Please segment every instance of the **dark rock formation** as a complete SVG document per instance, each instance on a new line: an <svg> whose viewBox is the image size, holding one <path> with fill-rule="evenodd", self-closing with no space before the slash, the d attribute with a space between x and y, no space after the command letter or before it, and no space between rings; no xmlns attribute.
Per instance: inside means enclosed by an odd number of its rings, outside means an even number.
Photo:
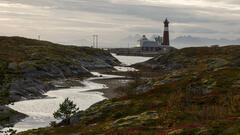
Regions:
<svg viewBox="0 0 240 135"><path fill-rule="evenodd" d="M57 44L51 43L51 42L28 39L20 37L0 37L0 65L2 61L9 63L9 68L12 70L7 72L13 76L11 83L11 90L10 88L11 97L17 101L24 99L29 99L42 97L42 94L50 90L57 89L54 85L49 82L55 80L66 80L69 78L76 78L87 77L91 76L90 70L95 70L102 69L106 70L109 69L113 70L113 65L118 65L116 64L121 63L108 52L103 50L92 48L86 47L68 46Z"/></svg>
<svg viewBox="0 0 240 135"><path fill-rule="evenodd" d="M76 62L81 66L75 65L68 65L57 62L46 64L48 65L37 65L31 66L28 64L32 62L28 62L18 63L19 67L13 66L17 64L16 63L12 63L11 62L10 67L15 67L19 70L21 71L21 75L18 77L12 80L10 92L13 99L17 100L16 101L24 99L29 99L42 97L42 94L48 91L49 90L53 90L57 88L52 84L48 81L54 80L71 78L72 77L82 77L91 76L91 74L89 70L106 69L113 69L113 64L117 62L115 58L110 55L109 56L93 57L93 60L90 62L81 60L81 59L76 60L75 62Z"/></svg>
<svg viewBox="0 0 240 135"><path fill-rule="evenodd" d="M11 126L20 120L26 117L26 115L19 113L11 109L6 106L0 106L0 131L1 129L1 128Z"/></svg>

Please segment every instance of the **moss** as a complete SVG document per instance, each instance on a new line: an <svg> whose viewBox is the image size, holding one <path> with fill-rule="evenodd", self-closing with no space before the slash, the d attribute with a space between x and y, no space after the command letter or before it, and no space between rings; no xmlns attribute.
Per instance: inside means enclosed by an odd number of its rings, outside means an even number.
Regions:
<svg viewBox="0 0 240 135"><path fill-rule="evenodd" d="M125 117L117 120L115 121L108 127L106 128L119 127L126 126L141 125L145 124L146 126L147 121L150 121L155 120L159 118L158 113L155 111L147 111L149 112L145 112L138 115L130 116Z"/></svg>
<svg viewBox="0 0 240 135"><path fill-rule="evenodd" d="M0 121L9 121L11 114L1 114L0 119Z"/></svg>
<svg viewBox="0 0 240 135"><path fill-rule="evenodd" d="M0 45L1 43L0 50L0 54L1 58L5 61L16 62L21 63L19 62L33 61L33 66L35 62L35 64L40 65L40 64L45 65L52 62L57 61L61 63L72 64L74 63L73 58L80 58L85 61L91 61L93 60L93 56L110 55L106 51L92 48L85 47L67 46L66 46L45 41L41 41L32 39L28 39L20 37L0 37Z"/></svg>
<svg viewBox="0 0 240 135"><path fill-rule="evenodd" d="M169 133L169 135L198 135L198 133L202 130L198 128L184 128L186 129L182 129L172 133Z"/></svg>

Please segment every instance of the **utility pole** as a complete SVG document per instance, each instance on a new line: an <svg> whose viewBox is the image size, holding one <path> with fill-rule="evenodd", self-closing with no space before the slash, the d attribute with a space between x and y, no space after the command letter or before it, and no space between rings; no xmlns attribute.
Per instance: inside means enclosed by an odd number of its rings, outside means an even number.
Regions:
<svg viewBox="0 0 240 135"><path fill-rule="evenodd" d="M93 35L93 48L99 48L99 42L98 35Z"/></svg>
<svg viewBox="0 0 240 135"><path fill-rule="evenodd" d="M130 51L130 47L129 46L130 46L128 42L128 54L129 56Z"/></svg>
<svg viewBox="0 0 240 135"><path fill-rule="evenodd" d="M98 35L96 35L96 48L98 48Z"/></svg>
<svg viewBox="0 0 240 135"><path fill-rule="evenodd" d="M94 49L95 45L95 35L93 35L93 44L92 46Z"/></svg>

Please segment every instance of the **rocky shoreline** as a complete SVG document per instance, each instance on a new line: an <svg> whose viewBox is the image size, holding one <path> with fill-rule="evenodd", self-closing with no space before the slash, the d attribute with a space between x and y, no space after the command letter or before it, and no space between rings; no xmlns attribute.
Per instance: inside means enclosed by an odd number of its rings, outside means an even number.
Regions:
<svg viewBox="0 0 240 135"><path fill-rule="evenodd" d="M111 99L119 97L123 95L123 94L118 88L126 86L130 81L131 83L131 79L127 77L121 77L117 78L103 79L90 80L93 82L102 84L106 85L107 88L105 89L98 89L90 90L90 92L96 91L104 94L103 96L107 98L107 99ZM69 88L77 86L84 86L84 84L80 82L84 80L83 78L78 79L76 78L71 78L69 79L55 80L50 82L56 89L53 90L61 90L59 89ZM9 122L7 122L5 126L7 126L7 127L15 124L19 121L29 116L26 115L21 113L15 113L17 114L12 117L11 117ZM5 109L9 111L15 111L5 106L4 107ZM42 96L37 99L42 98L47 98L44 96ZM75 117L73 117L72 119L74 122ZM0 127L0 129L2 128L4 127ZM61 126L61 123L60 124Z"/></svg>
<svg viewBox="0 0 240 135"><path fill-rule="evenodd" d="M1 129L3 129L5 127L11 127L19 121L27 117L27 115L17 112L14 110L6 106L0 106L0 119L1 117L0 126L0 132L1 134Z"/></svg>
<svg viewBox="0 0 240 135"><path fill-rule="evenodd" d="M127 85L128 85L128 83L132 81L131 79L127 78L116 78L112 79L103 79L95 80L92 82L104 84L109 88L104 89L90 90L92 91L96 91L104 93L104 95L103 96L109 99L111 99L119 97L123 95L123 93L117 88L123 87Z"/></svg>
<svg viewBox="0 0 240 135"><path fill-rule="evenodd" d="M128 86L133 80L131 78L127 77L120 77L118 78L114 78L100 79L90 80L93 82L102 84L106 85L107 88L103 89L97 89L87 91L89 92L94 92L94 91L103 93L103 96L107 98L108 99L104 100L92 105L88 110L94 106L107 102L112 99L122 97L120 96L124 96L124 94L121 88ZM79 111L76 115L72 116L70 121L71 125L77 124L76 123L79 121L80 115L81 117L84 111ZM65 126L64 120L56 125L57 127L64 126Z"/></svg>
<svg viewBox="0 0 240 135"><path fill-rule="evenodd" d="M71 83L72 78L78 78L91 77L92 75L89 70L93 68L106 71L113 70L113 69L112 65L118 62L114 57L110 57L106 56L109 58L105 58L107 62L105 62L99 58L97 58L93 61L88 63L84 62L86 64L78 63L85 66L62 65L59 62L58 64L54 63L50 63L46 66L36 66L38 67L31 66L25 67L21 67L22 75L12 80L10 91L11 95L11 98L15 99L17 101L29 99L41 98L42 95L48 91L57 89L54 84L54 81L60 81L65 80L66 85L71 85L72 81ZM99 63L100 59L103 62ZM113 63L106 63L110 61ZM16 68L20 68L18 67L13 67ZM72 84L73 85L78 85L76 84Z"/></svg>
<svg viewBox="0 0 240 135"><path fill-rule="evenodd" d="M103 50L85 47L66 46L45 41L41 41L19 37L0 37L0 55L2 56L0 59L0 65L7 63L8 65L8 70L6 74L11 77L9 93L10 95L9 99L16 101L14 102L21 101L31 99L37 99L46 97L43 94L51 90L56 90L60 88L67 88L73 86L81 86L82 84L77 81L76 78L81 78L94 76L91 73L92 70L114 70L113 66L119 64L120 62L108 52ZM0 114L4 112L4 115L10 115L12 110L6 106L1 106L4 108L8 108L3 111L0 110ZM15 118L15 115L11 115L8 120ZM9 122L12 124L19 120L17 118L15 122ZM17 113L15 113L20 115L24 117L24 115Z"/></svg>
<svg viewBox="0 0 240 135"><path fill-rule="evenodd" d="M76 86L83 86L85 85L80 82L87 77L84 77L80 78L76 78L60 79L47 82L41 82L38 86L35 84L31 84L36 86L38 87L31 87L31 89L38 89L42 91L37 95L26 98L22 98L19 100L17 101L21 101L33 99L37 99L46 98L43 94L47 92L48 91L58 90L66 88L70 88ZM29 116L26 115L21 113L20 113L12 109L7 106L0 106L0 131L5 127L10 127L11 130L11 127L21 120ZM45 90L39 88L44 88L46 85ZM36 81L39 82L41 81ZM27 79L26 81L28 81ZM34 82L33 80L32 82ZM97 83L97 80L96 81Z"/></svg>
<svg viewBox="0 0 240 135"><path fill-rule="evenodd" d="M42 92L41 95L36 96L26 99L21 99L22 101L25 100L34 99L47 98L43 94L48 91L51 90L51 91L55 90L59 90L61 89L74 87L78 86L83 87L84 85L81 81L88 77L83 77L81 78L75 78L61 79L55 80L48 82L45 84L43 84L47 86L47 85L51 86L47 90ZM113 79L101 79L93 80L93 82L98 83L100 83L105 85L109 88L105 89L99 89L93 90L91 91L96 91L104 93L104 97L111 99L117 97L119 97L121 94L116 91L115 89L124 85L126 83L122 81L126 79L127 78L117 78ZM1 121L0 124L0 130L5 127L10 127L15 124L19 121L29 116L26 115L18 112L17 112L14 110L13 110L7 106L0 106L0 115L9 115L10 112L11 114L7 120ZM33 89L35 89L34 86Z"/></svg>

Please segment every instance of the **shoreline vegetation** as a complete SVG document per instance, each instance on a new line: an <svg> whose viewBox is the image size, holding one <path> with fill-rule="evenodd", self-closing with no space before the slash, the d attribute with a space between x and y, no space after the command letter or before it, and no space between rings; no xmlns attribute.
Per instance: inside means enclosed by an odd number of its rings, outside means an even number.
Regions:
<svg viewBox="0 0 240 135"><path fill-rule="evenodd" d="M93 80L93 82L103 84L107 86L109 88L103 89L90 90L91 92L94 91L102 92L104 94L103 96L109 99L111 99L119 97L125 94L120 90L118 90L129 85L127 84L130 83L132 80L128 78L113 78L111 79L105 79Z"/></svg>
<svg viewBox="0 0 240 135"><path fill-rule="evenodd" d="M122 93L122 96L102 101L93 105L85 111L78 112L71 120L70 125L42 128L18 133L18 135L57 134L61 135L70 134L133 134L163 135L167 134L180 135L184 135L188 134L195 135L212 135L219 134L221 135L240 134L240 86L239 82L240 74L240 46L227 46L225 47L204 47L186 48L172 51L164 55L156 57L146 62L133 65L139 69L139 72L130 72L122 74L128 74L134 80L128 84L117 89ZM121 73L113 73L120 75Z"/></svg>

